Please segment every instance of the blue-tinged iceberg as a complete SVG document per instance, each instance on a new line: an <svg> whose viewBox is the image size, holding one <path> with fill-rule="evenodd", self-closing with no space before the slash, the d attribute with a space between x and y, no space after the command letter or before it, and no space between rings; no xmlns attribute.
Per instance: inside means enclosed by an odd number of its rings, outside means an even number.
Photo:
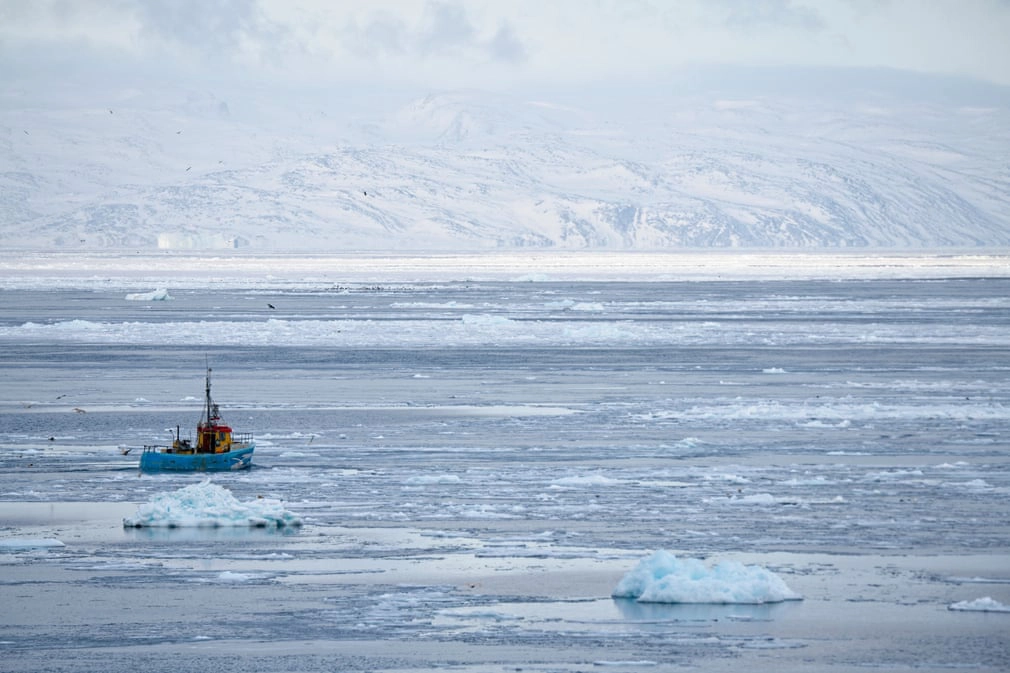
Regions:
<svg viewBox="0 0 1010 673"><path fill-rule="evenodd" d="M124 526L133 528L154 527L259 527L280 528L301 526L301 521L298 516L285 509L280 500L260 498L244 503L240 502L226 489L207 480L170 492L156 495L149 503L139 506L134 517L123 519Z"/></svg>
<svg viewBox="0 0 1010 673"><path fill-rule="evenodd" d="M762 567L725 560L711 566L698 559L681 559L668 551L660 550L641 561L623 577L611 595L615 598L629 598L645 603L763 604L802 599L800 595L791 590L779 576Z"/></svg>

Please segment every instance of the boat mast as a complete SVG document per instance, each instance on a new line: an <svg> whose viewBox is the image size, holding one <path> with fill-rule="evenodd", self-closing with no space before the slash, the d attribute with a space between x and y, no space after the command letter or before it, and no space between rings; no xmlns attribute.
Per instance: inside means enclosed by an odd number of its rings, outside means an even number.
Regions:
<svg viewBox="0 0 1010 673"><path fill-rule="evenodd" d="M210 378L211 380L211 367L207 367L205 394L206 414L206 422L209 426L212 422L212 414L211 385Z"/></svg>

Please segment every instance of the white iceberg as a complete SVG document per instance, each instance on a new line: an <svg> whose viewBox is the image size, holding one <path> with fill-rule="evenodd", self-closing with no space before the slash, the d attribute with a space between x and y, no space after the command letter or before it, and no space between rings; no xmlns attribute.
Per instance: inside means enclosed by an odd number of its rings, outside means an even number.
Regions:
<svg viewBox="0 0 1010 673"><path fill-rule="evenodd" d="M169 293L167 289L157 289L150 292L142 293L135 293L127 294L125 298L126 300L135 301L166 301L174 299Z"/></svg>
<svg viewBox="0 0 1010 673"><path fill-rule="evenodd" d="M776 574L760 566L746 565L732 561L722 561L711 566L698 559L680 559L668 551L660 550L639 562L636 567L625 575L612 593L613 598L631 598L644 603L741 604L761 604L803 599L800 595L791 590Z"/></svg>
<svg viewBox="0 0 1010 673"><path fill-rule="evenodd" d="M1010 606L1004 604L989 597L985 597L970 601L963 601L947 606L950 611L996 612L1005 613L1010 613Z"/></svg>
<svg viewBox="0 0 1010 673"><path fill-rule="evenodd" d="M124 527L140 528L145 527L273 527L280 528L302 525L298 516L284 509L280 500L260 498L244 503L239 502L228 490L207 480L197 484L191 485L170 493L163 493L154 497L149 503L139 506L134 517L123 519Z"/></svg>

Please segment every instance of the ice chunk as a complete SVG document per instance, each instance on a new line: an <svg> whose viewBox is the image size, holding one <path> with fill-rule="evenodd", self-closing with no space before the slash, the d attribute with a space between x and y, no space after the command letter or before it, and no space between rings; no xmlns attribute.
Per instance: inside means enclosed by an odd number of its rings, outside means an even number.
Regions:
<svg viewBox="0 0 1010 673"><path fill-rule="evenodd" d="M1010 606L1004 604L989 597L984 597L971 601L962 601L948 606L948 610L957 611L998 612L1005 613L1010 613Z"/></svg>
<svg viewBox="0 0 1010 673"><path fill-rule="evenodd" d="M259 498L242 504L226 489L207 480L191 485L170 493L163 493L154 497L149 503L139 506L134 517L124 519L124 527L276 527L301 526L300 518L283 508L279 499Z"/></svg>
<svg viewBox="0 0 1010 673"><path fill-rule="evenodd" d="M66 547L62 541L52 538L10 538L8 539L0 539L0 549L5 550L18 550Z"/></svg>
<svg viewBox="0 0 1010 673"><path fill-rule="evenodd" d="M126 300L135 301L163 301L172 300L173 298L169 293L167 289L162 288L145 293L135 293L127 294L125 298Z"/></svg>
<svg viewBox="0 0 1010 673"><path fill-rule="evenodd" d="M462 322L464 325L481 327L499 327L511 325L513 321L506 317L497 315L485 314L466 314L462 316Z"/></svg>
<svg viewBox="0 0 1010 673"><path fill-rule="evenodd" d="M799 595L790 589L777 575L762 567L725 560L711 566L698 559L681 559L666 550L660 550L639 562L637 566L625 575L611 594L616 598L633 598L639 602L664 603L760 604L802 599Z"/></svg>
<svg viewBox="0 0 1010 673"><path fill-rule="evenodd" d="M436 475L422 475L409 477L403 482L407 485L414 486L450 484L460 484L461 480L458 475L450 474L440 474Z"/></svg>
<svg viewBox="0 0 1010 673"><path fill-rule="evenodd" d="M599 474L584 475L565 477L556 479L551 482L552 486L563 487L583 487L608 486L623 483L619 480L615 479Z"/></svg>

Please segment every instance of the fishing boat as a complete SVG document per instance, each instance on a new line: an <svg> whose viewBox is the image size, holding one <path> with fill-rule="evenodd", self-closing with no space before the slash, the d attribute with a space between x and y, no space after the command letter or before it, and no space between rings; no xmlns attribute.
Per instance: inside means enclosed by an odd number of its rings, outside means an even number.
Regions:
<svg viewBox="0 0 1010 673"><path fill-rule="evenodd" d="M251 433L235 433L221 418L218 405L211 398L211 370L208 366L206 378L206 391L204 408L197 429L195 446L189 439L181 439L178 425L172 445L145 445L140 460L140 471L145 472L176 471L228 471L245 469L251 466L255 444Z"/></svg>

